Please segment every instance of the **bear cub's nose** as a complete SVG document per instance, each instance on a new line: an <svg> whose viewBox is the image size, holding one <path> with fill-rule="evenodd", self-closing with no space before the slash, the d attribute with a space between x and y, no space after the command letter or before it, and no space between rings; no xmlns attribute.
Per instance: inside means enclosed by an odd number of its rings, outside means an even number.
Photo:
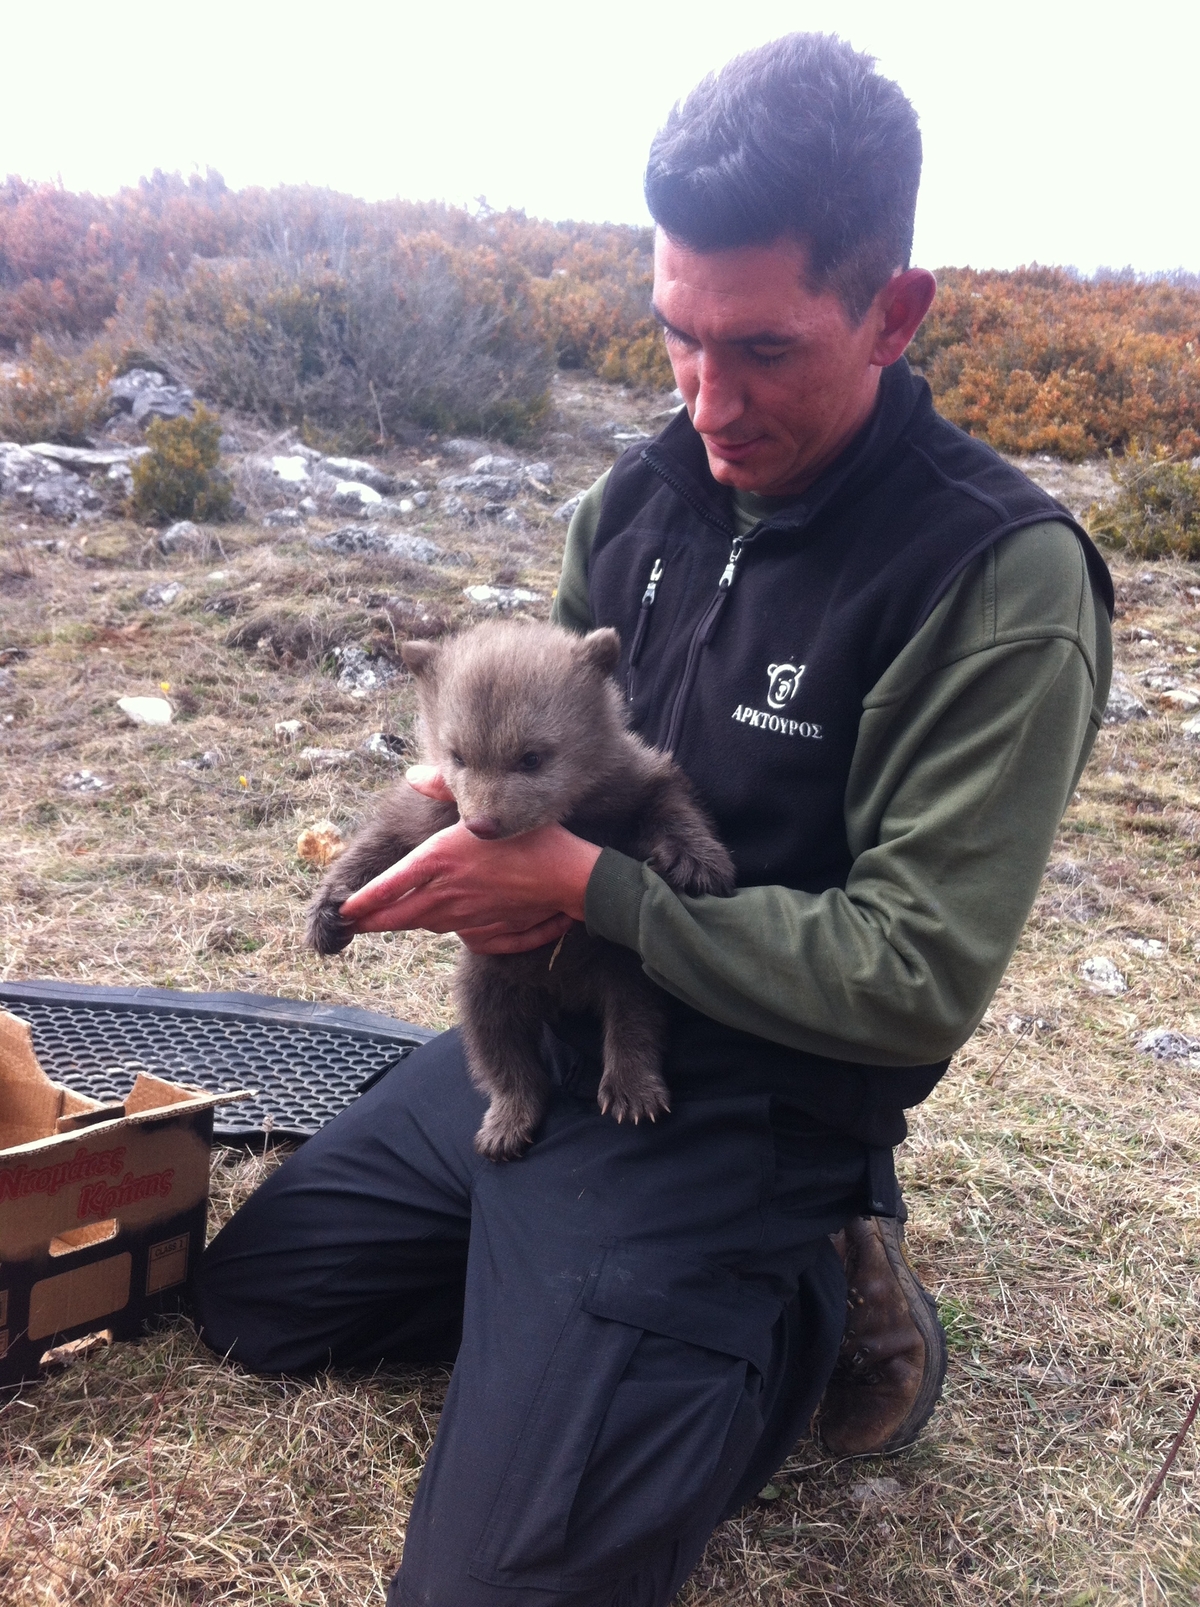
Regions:
<svg viewBox="0 0 1200 1607"><path fill-rule="evenodd" d="M500 826L498 821L491 817L483 816L477 816L462 821L467 830L480 839L491 840L500 837Z"/></svg>

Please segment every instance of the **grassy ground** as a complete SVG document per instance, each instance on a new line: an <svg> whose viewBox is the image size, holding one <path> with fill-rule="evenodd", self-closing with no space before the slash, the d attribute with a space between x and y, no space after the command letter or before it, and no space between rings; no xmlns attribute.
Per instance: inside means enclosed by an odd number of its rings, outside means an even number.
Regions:
<svg viewBox="0 0 1200 1607"><path fill-rule="evenodd" d="M1142 677L1200 685L1200 569L1119 565L1118 659L1148 702L1150 718L1106 729L1063 828L1043 893L999 996L945 1083L918 1112L902 1156L914 1260L941 1303L953 1350L944 1403L918 1446L894 1460L833 1464L806 1445L776 1482L780 1493L720 1530L683 1598L689 1607L1046 1602L1064 1604L1200 1604L1200 1495L1195 1434L1140 1525L1133 1515L1200 1382L1200 1107L1194 1066L1137 1051L1142 1033L1163 1026L1200 1037L1195 977L1200 927L1200 745ZM373 730L407 733L413 715L408 682L362 700L341 691L315 657L331 638L386 642L405 608L468 618L463 586L502 578L550 597L564 526L531 494L519 530L430 516L425 534L472 557L469 569L313 554L304 537L245 524L223 534L225 558L166 562L146 531L122 524L63 531L0 518L0 650L0 716L0 976L248 990L371 1005L434 1026L446 1024L453 942L397 937L362 944L327 965L299 948L300 915L314 875L293 854L298 830L326 815L347 825L387 775L365 756L317 773L297 756L302 744L352 750ZM288 1383L253 1381L217 1365L182 1325L139 1344L104 1349L28 1388L0 1408L0 1599L17 1607L146 1607L152 1603L349 1605L379 1600L400 1553L408 1503L435 1425L445 1377L427 1372ZM647 407L597 385L567 385L552 430L562 495L581 487L610 460L596 426L612 418L652 424ZM275 1160L223 1153L214 1164L214 1215L220 1220ZM180 717L166 730L127 728L114 699L169 683ZM1116 997L1090 992L1080 966L1107 956L1128 983ZM165 610L141 603L148 585L176 579L185 591ZM65 790L62 778L86 767L112 784L90 795ZM435 478L424 450L395 456L393 466ZM274 724L302 720L299 742L279 743ZM251 619L245 649L226 644ZM208 770L183 762L216 752Z"/></svg>

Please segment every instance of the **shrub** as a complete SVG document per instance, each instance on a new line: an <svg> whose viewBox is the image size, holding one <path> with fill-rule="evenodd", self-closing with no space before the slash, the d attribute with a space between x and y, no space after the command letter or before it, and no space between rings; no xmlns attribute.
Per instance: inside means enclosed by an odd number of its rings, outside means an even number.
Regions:
<svg viewBox="0 0 1200 1607"><path fill-rule="evenodd" d="M220 425L218 418L200 405L192 418L153 421L146 432L149 450L133 464L132 510L140 517L163 522L182 519L220 520L228 514L232 491L228 480L218 472Z"/></svg>
<svg viewBox="0 0 1200 1607"><path fill-rule="evenodd" d="M1090 510L1089 527L1094 537L1139 559L1171 556L1188 560L1200 559L1200 459L1192 463L1173 461L1160 449L1156 452L1137 452L1113 464L1113 475L1120 489L1113 502Z"/></svg>
<svg viewBox="0 0 1200 1607"><path fill-rule="evenodd" d="M76 355L59 351L42 337L34 337L27 358L18 364L7 379L0 379L0 439L24 443L43 441L77 445L84 444L90 431L102 420L109 407L106 386L115 369L110 357L97 347Z"/></svg>
<svg viewBox="0 0 1200 1607"><path fill-rule="evenodd" d="M486 251L452 248L436 236L421 236L383 251L352 253L339 273L314 258L296 265L263 259L196 266L178 292L155 291L147 301L145 336L157 356L208 398L276 423L307 424L336 431L344 442L365 445L415 424L434 429L517 437L540 419L547 406L551 356L528 292L525 270Z"/></svg>

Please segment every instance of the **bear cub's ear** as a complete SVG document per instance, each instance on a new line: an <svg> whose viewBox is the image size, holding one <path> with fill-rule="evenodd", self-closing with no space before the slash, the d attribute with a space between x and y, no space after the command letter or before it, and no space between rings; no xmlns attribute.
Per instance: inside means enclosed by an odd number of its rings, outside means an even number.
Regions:
<svg viewBox="0 0 1200 1607"><path fill-rule="evenodd" d="M419 639L403 643L400 649L400 656L408 668L419 678L431 673L442 650L437 644L426 640Z"/></svg>
<svg viewBox="0 0 1200 1607"><path fill-rule="evenodd" d="M611 628L603 628L592 631L583 637L580 645L583 658L592 665L603 675L610 675L617 664L620 653L620 639L617 631Z"/></svg>

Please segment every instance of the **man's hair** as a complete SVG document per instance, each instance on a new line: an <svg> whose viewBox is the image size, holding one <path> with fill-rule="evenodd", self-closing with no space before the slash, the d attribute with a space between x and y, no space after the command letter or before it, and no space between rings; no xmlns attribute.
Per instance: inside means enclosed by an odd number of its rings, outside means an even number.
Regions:
<svg viewBox="0 0 1200 1607"><path fill-rule="evenodd" d="M699 252L770 243L788 236L808 246L812 287L835 290L855 323L864 317L874 297L893 272L909 265L923 150L916 113L898 85L875 71L875 61L832 34L794 33L740 55L701 82L673 110L652 143L645 181L646 200L655 222L676 242Z"/></svg>

